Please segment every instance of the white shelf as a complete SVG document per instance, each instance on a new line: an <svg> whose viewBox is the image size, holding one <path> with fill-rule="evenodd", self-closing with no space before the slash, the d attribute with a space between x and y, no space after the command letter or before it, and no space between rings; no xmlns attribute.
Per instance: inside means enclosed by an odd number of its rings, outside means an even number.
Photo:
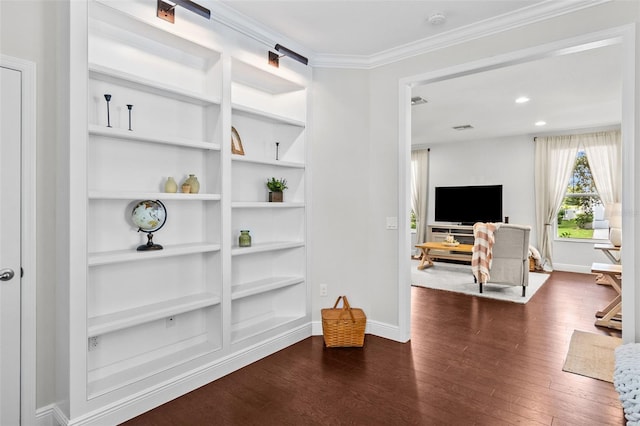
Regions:
<svg viewBox="0 0 640 426"><path fill-rule="evenodd" d="M254 295L263 293L277 289L299 284L304 282L304 278L300 276L298 277L272 277L250 282L234 285L232 288L232 294L231 299L234 300Z"/></svg>
<svg viewBox="0 0 640 426"><path fill-rule="evenodd" d="M198 141L181 138L169 137L144 133L140 133L136 131L132 131L110 127L94 125L89 125L88 130L91 135L99 136L118 139L124 139L145 142L172 145L183 147L207 150L219 151L221 145L202 141Z"/></svg>
<svg viewBox="0 0 640 426"><path fill-rule="evenodd" d="M252 254L273 251L304 247L304 242L294 241L292 242L275 242L254 244L250 247L233 247L231 251L232 256Z"/></svg>
<svg viewBox="0 0 640 426"><path fill-rule="evenodd" d="M148 8L128 2L89 1L87 21L72 22L72 28L88 32L88 49L72 55L73 70L86 73L86 78L70 96L74 110L89 108L86 118L71 127L81 132L79 156L70 156L70 173L77 161L88 162L83 174L69 180L68 189L80 195L72 204L90 224L98 220L107 226L105 233L82 230L71 235L77 256L67 288L72 306L64 307L84 332L65 336L73 343L75 364L67 366L75 378L69 385L70 402L80 419L93 407L106 407L221 362L230 357L244 357L256 345L269 345L281 335L309 323L306 242L309 199L308 195L306 122L311 74L308 68L273 69L265 63L252 64L234 57L236 53L252 62L243 40L231 39L206 25L168 24L144 12ZM171 203L176 218L189 223L188 229L170 228L161 251L137 251L138 239L118 231L130 226L123 215L107 215L101 207L119 205L147 199ZM102 120L103 92L139 104L138 127L106 127ZM166 193L157 176L178 175L186 170L199 176L202 186L199 194ZM282 203L266 203L264 179L274 175L288 179L291 198ZM232 125L242 129L248 156L231 155L224 136ZM244 222L255 226L254 246L239 248L231 233ZM153 277L152 293L129 285L147 277ZM280 141L281 162L271 154L272 139ZM126 107L116 111L115 122L126 122ZM166 318L177 317L176 328L166 329ZM285 220L274 229L268 225L276 218ZM97 338L98 345L86 346L89 338ZM121 297L100 297L110 290ZM247 261L256 267L252 270L243 269ZM187 274L188 283L179 282Z"/></svg>
<svg viewBox="0 0 640 426"><path fill-rule="evenodd" d="M168 49L173 53L177 52L191 56L201 58L209 62L217 61L221 53L211 47L187 38L175 32L173 28L163 25L160 20L158 25L154 25L128 13L123 12L109 5L103 0L89 2L92 9L89 14L89 29L105 35L117 42L122 42L123 38L126 43L132 43L132 38L143 39L148 44L152 45L151 49L158 50L162 48L165 53Z"/></svg>
<svg viewBox="0 0 640 426"><path fill-rule="evenodd" d="M183 364L218 349L209 342L204 342L151 360L142 365L127 369L96 380L89 380L87 388L89 399L95 398L101 395L164 371Z"/></svg>
<svg viewBox="0 0 640 426"><path fill-rule="evenodd" d="M231 332L231 337L232 343L237 343L240 341L256 336L301 318L297 316L283 316L281 317L274 317L246 326L239 325L234 326Z"/></svg>
<svg viewBox="0 0 640 426"><path fill-rule="evenodd" d="M169 246L164 246L163 250L151 251L138 251L135 249L122 250L97 253L89 253L88 258L88 266L94 266L124 262L131 261L139 261L144 260L178 256L200 253L205 253L218 251L222 248L219 244L201 243L192 243L190 244L184 244Z"/></svg>
<svg viewBox="0 0 640 426"><path fill-rule="evenodd" d="M88 318L88 337L96 336L135 326L156 320L219 304L221 299L216 295L208 293L202 293L169 300L144 306L140 306L114 313Z"/></svg>
<svg viewBox="0 0 640 426"><path fill-rule="evenodd" d="M261 165L282 167L291 168L296 168L305 169L305 163L292 162L275 160L267 160L247 157L239 155L232 155L232 160L238 162L244 162L257 164Z"/></svg>
<svg viewBox="0 0 640 426"><path fill-rule="evenodd" d="M232 202L232 208L255 209L275 209L298 208L305 208L305 202Z"/></svg>
<svg viewBox="0 0 640 426"><path fill-rule="evenodd" d="M90 78L122 86L145 91L149 93L165 97L169 97L181 101L203 106L212 105L220 105L220 98L204 96L199 93L186 91L182 89L144 78L131 74L97 64L89 64L89 72Z"/></svg>
<svg viewBox="0 0 640 426"><path fill-rule="evenodd" d="M255 108L234 103L232 105L233 113L238 113L253 116L260 119L274 123L279 124L285 124L294 126L302 128L306 128L306 124L302 121L290 118L275 114Z"/></svg>
<svg viewBox="0 0 640 426"><path fill-rule="evenodd" d="M137 199L172 200L195 201L218 201L222 198L220 194L199 193L195 194L155 192L149 191L123 191L115 190L109 191L95 190L91 190L88 194L89 199L129 199L133 200Z"/></svg>
<svg viewBox="0 0 640 426"><path fill-rule="evenodd" d="M233 81L271 94L280 94L294 92L304 90L305 87L299 83L288 80L276 75L272 69L267 70L256 67L234 58L232 65L232 75Z"/></svg>

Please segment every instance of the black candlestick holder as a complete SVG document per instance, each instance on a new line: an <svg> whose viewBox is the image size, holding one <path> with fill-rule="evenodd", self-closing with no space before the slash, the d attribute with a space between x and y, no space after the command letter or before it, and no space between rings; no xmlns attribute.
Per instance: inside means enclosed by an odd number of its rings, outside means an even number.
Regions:
<svg viewBox="0 0 640 426"><path fill-rule="evenodd" d="M110 123L110 118L109 103L111 99L111 94L104 94L104 97L107 103L107 127L112 127Z"/></svg>
<svg viewBox="0 0 640 426"><path fill-rule="evenodd" d="M128 130L131 131L132 131L131 123L131 119L132 109L133 105L129 104L127 104L128 112L129 122L129 126Z"/></svg>
<svg viewBox="0 0 640 426"><path fill-rule="evenodd" d="M275 142L276 146L276 155L275 159L278 160L279 160L279 142Z"/></svg>

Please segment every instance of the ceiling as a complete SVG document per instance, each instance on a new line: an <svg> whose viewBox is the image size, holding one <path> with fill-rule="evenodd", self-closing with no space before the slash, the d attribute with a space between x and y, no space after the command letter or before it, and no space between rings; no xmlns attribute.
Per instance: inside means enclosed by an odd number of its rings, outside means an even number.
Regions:
<svg viewBox="0 0 640 426"><path fill-rule="evenodd" d="M495 32L495 28L513 27L579 8L600 4L601 0L587 0L580 2L560 2L553 0L480 0L452 1L306 0L284 1L262 0L224 0L220 2L254 27L265 29L283 44L309 57L311 66L346 66L356 64L372 67L432 48L442 47L466 38ZM414 144L429 144L466 141L526 134L532 135L578 129L588 129L619 124L621 119L621 51L619 46L609 46L583 52L553 57L413 88L413 96L423 96L429 103L412 107L412 139ZM435 14L443 14L444 22L434 25L428 19ZM526 95L532 99L527 104L515 104L515 97ZM470 124L472 130L458 131L451 127ZM533 124L540 119L546 121L546 126L538 127Z"/></svg>
<svg viewBox="0 0 640 426"><path fill-rule="evenodd" d="M421 40L482 23L486 21L527 11L533 6L550 3L542 0L479 0L441 1L423 0L419 1L391 0L294 0L277 1L271 0L222 0L223 3L263 26L267 27L304 47L307 56L327 55L370 56ZM429 17L438 12L446 18L440 25L429 24Z"/></svg>
<svg viewBox="0 0 640 426"><path fill-rule="evenodd" d="M423 97L428 103L412 106L412 140L414 145L489 139L519 135L534 135L602 128L619 125L621 121L621 93L622 89L621 60L621 45L612 45L577 53L552 57L413 88L412 95ZM531 98L529 102L519 104L514 101L521 96ZM452 127L470 125L474 128L466 130L456 130ZM545 121L545 126L535 126L537 121Z"/></svg>

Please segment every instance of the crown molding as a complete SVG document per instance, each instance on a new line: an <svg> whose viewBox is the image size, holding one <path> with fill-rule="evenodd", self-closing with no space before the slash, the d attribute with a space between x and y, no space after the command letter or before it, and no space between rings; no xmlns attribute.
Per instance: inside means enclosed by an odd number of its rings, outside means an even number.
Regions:
<svg viewBox="0 0 640 426"><path fill-rule="evenodd" d="M390 49L368 56L357 56L318 54L313 57L313 63L314 67L339 68L358 68L371 69L422 54L471 41L480 38L517 28L612 1L608 0L565 1L547 0L545 2L456 29Z"/></svg>
<svg viewBox="0 0 640 426"><path fill-rule="evenodd" d="M309 65L313 67L332 68L371 69L422 54L452 46L556 17L613 1L614 0L592 0L570 1L546 0L546 1L512 12L501 15L476 23L370 55L341 55L317 53L274 31L219 1L213 1L209 3L212 13L211 19L261 43L270 48L274 47L276 43L285 44L309 58Z"/></svg>
<svg viewBox="0 0 640 426"><path fill-rule="evenodd" d="M272 30L261 23L239 12L222 2L210 0L208 4L212 12L211 16L211 20L223 25L239 33L263 44L271 49L275 49L275 44L278 43L285 45L310 59L310 65L312 65L311 60L315 55L313 51L286 37Z"/></svg>

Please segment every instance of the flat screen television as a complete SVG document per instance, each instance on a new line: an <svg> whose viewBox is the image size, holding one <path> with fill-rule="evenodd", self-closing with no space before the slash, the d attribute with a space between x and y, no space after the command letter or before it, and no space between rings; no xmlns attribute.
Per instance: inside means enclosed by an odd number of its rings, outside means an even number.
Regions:
<svg viewBox="0 0 640 426"><path fill-rule="evenodd" d="M435 187L435 221L440 222L452 222L464 224L472 224L478 222L502 222L503 213L502 204L502 185L490 185L486 186L461 186L439 187Z"/></svg>

